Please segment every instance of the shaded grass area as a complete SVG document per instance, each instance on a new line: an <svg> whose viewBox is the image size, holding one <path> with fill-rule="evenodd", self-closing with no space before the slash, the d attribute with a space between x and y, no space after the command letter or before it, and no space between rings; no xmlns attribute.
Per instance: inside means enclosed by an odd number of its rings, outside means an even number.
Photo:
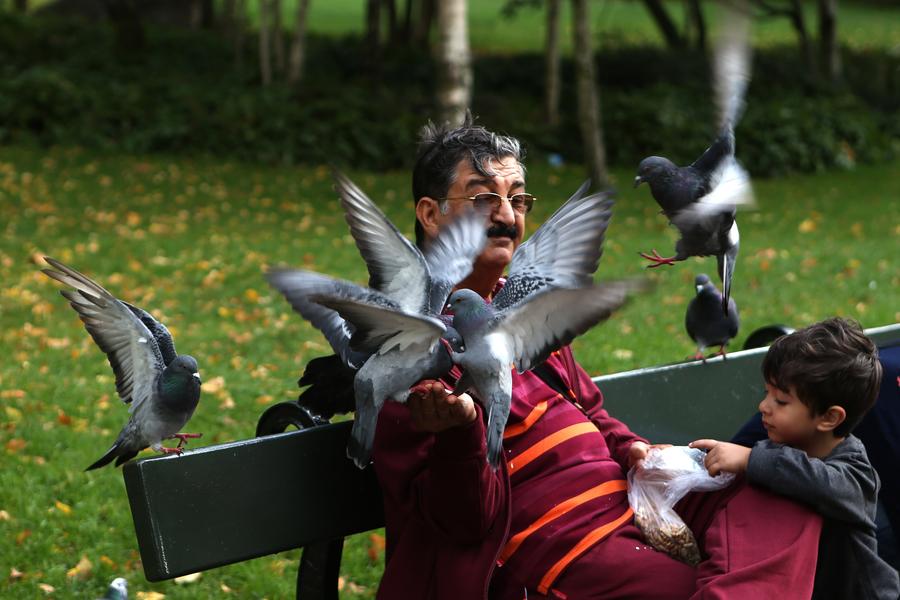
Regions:
<svg viewBox="0 0 900 600"><path fill-rule="evenodd" d="M102 454L126 419L126 411L116 397L111 369L51 280L39 273L36 257L47 253L85 272L120 297L149 310L171 328L179 350L197 356L204 381L202 400L189 429L206 434L191 447L252 437L258 416L270 404L297 397L296 379L308 359L330 352L322 337L297 317L261 278L266 265L289 264L365 282L365 268L346 229L326 168L276 168L217 161L99 155L75 149L0 148L0 278L0 346L7 358L0 367L0 597L47 597L40 585L53 586L52 598L96 598L114 576L126 576L133 591L157 591L169 598L292 598L299 554L297 550L204 573L195 583L146 583L141 570L122 478L113 468L84 474L81 470ZM742 246L733 290L744 320L735 347L755 328L775 321L798 327L836 313L857 318L867 327L900 321L896 251L900 237L899 164L755 183L760 210L740 215ZM647 275L658 285L575 343L576 354L589 372L599 374L682 360L694 351L682 325L696 272L714 273L714 259L697 260L647 273L636 252L653 248L669 254L675 238L645 188L631 189L631 171L616 171L620 194L597 279ZM384 559L380 540L367 533L350 539L345 549L343 598L373 598ZM529 169L529 190L540 198L528 224L530 232L580 184L580 171L534 164ZM350 174L380 204L405 234L412 236L407 172Z"/></svg>

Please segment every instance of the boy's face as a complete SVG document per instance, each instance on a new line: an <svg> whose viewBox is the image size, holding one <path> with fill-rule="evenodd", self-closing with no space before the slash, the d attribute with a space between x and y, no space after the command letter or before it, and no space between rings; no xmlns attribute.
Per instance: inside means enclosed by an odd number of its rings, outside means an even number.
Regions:
<svg viewBox="0 0 900 600"><path fill-rule="evenodd" d="M769 383L765 383L766 394L758 407L762 415L762 420L771 441L783 444L808 452L813 446L820 432L818 427L821 417L813 415L811 409L798 398L793 387L787 392Z"/></svg>

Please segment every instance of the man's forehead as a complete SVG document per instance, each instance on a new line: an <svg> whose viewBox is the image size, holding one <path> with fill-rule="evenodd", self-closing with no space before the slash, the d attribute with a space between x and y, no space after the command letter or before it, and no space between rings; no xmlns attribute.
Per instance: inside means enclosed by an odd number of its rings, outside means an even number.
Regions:
<svg viewBox="0 0 900 600"><path fill-rule="evenodd" d="M512 178L524 182L524 175L522 167L516 159L510 155L499 159L487 159L484 164L484 170L489 173L494 177L500 177L506 179ZM458 179L464 179L465 181L474 180L485 179L485 175L477 171L473 166L470 159L466 158L460 162L457 168L457 173Z"/></svg>

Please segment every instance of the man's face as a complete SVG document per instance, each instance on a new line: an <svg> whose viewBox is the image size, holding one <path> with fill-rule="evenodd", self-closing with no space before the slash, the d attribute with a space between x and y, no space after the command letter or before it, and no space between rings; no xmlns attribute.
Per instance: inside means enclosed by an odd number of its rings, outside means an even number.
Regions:
<svg viewBox="0 0 900 600"><path fill-rule="evenodd" d="M467 198L483 192L493 192L505 198L525 191L524 175L517 161L510 156L500 160L493 160L490 166L494 176L484 176L473 169L468 159L461 160L457 168L457 178L447 191L446 198ZM513 253L521 242L524 234L525 214L515 212L509 202L505 200L487 214L488 239L484 250L476 260L474 269L481 267L504 268L511 262ZM447 200L448 209L446 214L441 214L439 210L434 211L433 219L428 217L424 219L420 218L427 237L434 237L440 229L464 211L471 208L472 202L460 199ZM436 198L430 201L437 203Z"/></svg>

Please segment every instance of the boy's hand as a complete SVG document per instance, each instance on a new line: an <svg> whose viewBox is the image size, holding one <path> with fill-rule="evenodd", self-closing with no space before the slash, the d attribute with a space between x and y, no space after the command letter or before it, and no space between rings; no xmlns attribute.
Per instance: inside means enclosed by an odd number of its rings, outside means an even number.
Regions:
<svg viewBox="0 0 900 600"><path fill-rule="evenodd" d="M723 471L738 474L746 471L749 460L751 449L740 445L709 439L700 439L690 443L689 447L708 450L705 460L705 465L710 475L715 476Z"/></svg>
<svg viewBox="0 0 900 600"><path fill-rule="evenodd" d="M472 422L477 416L473 399L468 394L452 395L439 381L423 381L412 388L407 403L411 413L413 427L419 431L435 433L457 426Z"/></svg>

